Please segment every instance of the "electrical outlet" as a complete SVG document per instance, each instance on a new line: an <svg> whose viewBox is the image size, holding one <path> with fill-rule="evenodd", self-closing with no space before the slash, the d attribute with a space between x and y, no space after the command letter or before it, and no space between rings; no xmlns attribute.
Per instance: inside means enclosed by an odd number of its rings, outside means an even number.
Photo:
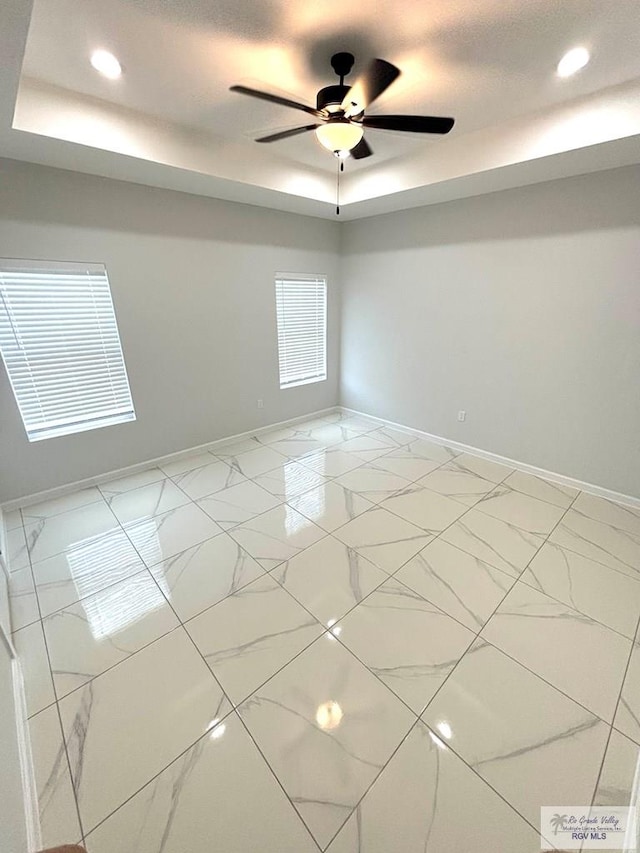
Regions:
<svg viewBox="0 0 640 853"><path fill-rule="evenodd" d="M466 419L466 411L462 410L461 409L458 413L457 420L460 422L464 422Z"/></svg>
<svg viewBox="0 0 640 853"><path fill-rule="evenodd" d="M262 399L258 399L257 401L257 405L258 409L260 409L264 408L264 402Z"/></svg>

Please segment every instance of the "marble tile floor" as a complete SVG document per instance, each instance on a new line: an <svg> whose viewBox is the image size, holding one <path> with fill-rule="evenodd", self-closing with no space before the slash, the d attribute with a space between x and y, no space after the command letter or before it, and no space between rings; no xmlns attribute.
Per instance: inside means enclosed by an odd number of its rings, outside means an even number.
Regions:
<svg viewBox="0 0 640 853"><path fill-rule="evenodd" d="M44 846L82 842L90 853L315 853L470 853L478 850L531 853L540 850L539 810L542 805L635 805L640 752L640 512L344 412L258 435L9 514L13 635L23 666Z"/></svg>

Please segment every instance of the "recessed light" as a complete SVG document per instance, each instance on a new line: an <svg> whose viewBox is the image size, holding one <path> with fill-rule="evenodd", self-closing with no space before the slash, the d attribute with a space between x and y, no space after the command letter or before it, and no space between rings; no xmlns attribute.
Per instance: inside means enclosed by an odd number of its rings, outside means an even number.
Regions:
<svg viewBox="0 0 640 853"><path fill-rule="evenodd" d="M567 52L562 58L558 64L557 68L557 72L560 77L567 77L572 75L587 65L589 61L590 57L589 53L585 47L577 47Z"/></svg>
<svg viewBox="0 0 640 853"><path fill-rule="evenodd" d="M122 72L121 66L117 58L110 52L103 50L95 50L91 56L91 64L93 68L106 77L110 79L115 79L119 78Z"/></svg>

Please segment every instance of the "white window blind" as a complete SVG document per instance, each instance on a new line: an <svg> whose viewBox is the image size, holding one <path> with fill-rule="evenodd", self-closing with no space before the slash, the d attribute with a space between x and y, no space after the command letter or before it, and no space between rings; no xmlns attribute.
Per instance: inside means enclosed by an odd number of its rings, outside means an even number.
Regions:
<svg viewBox="0 0 640 853"><path fill-rule="evenodd" d="M324 380L326 376L326 312L327 292L326 277L317 276L278 274L275 282L280 384L280 389Z"/></svg>
<svg viewBox="0 0 640 853"><path fill-rule="evenodd" d="M134 410L106 270L101 264L0 260L0 349L29 440L34 441L136 419Z"/></svg>

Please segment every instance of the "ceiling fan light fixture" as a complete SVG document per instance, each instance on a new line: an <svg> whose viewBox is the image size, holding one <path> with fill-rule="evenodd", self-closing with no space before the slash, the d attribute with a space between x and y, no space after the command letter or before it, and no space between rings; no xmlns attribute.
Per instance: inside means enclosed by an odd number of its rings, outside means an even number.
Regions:
<svg viewBox="0 0 640 853"><path fill-rule="evenodd" d="M113 80L117 79L121 76L122 70L120 63L116 57L111 53L105 50L100 49L95 51L91 54L90 61L93 68L107 78Z"/></svg>
<svg viewBox="0 0 640 853"><path fill-rule="evenodd" d="M588 64L590 57L588 50L583 47L577 47L567 52L562 58L558 64L557 69L558 76L565 78L571 76L583 68Z"/></svg>
<svg viewBox="0 0 640 853"><path fill-rule="evenodd" d="M321 145L332 153L340 152L338 156L345 156L344 152L348 152L356 146L361 141L364 131L362 127L346 120L324 122L315 131L316 136Z"/></svg>

